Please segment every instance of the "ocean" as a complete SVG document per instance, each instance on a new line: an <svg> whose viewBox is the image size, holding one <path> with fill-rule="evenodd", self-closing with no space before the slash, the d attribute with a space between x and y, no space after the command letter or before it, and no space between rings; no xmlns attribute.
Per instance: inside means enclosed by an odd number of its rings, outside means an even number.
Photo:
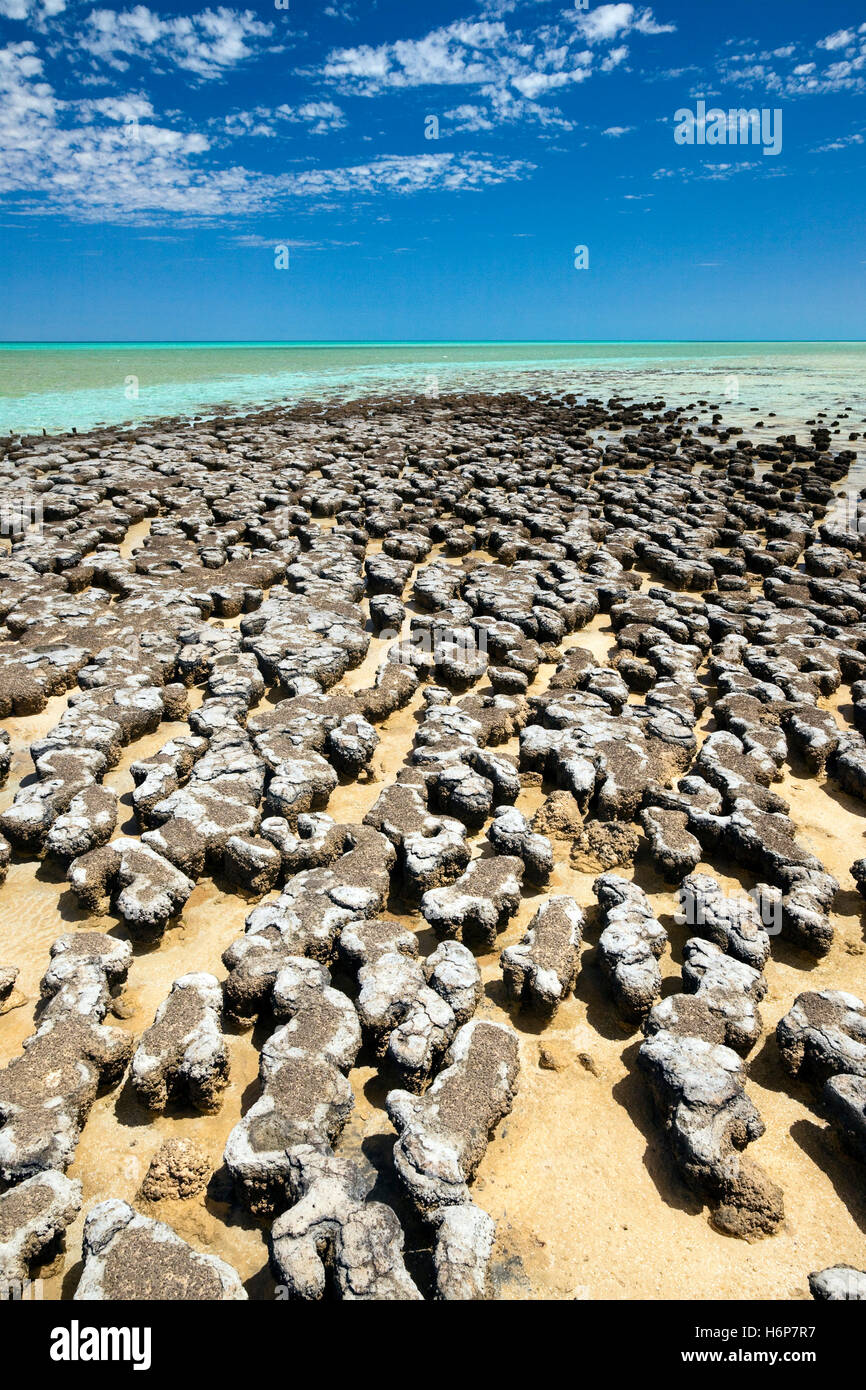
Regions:
<svg viewBox="0 0 866 1390"><path fill-rule="evenodd" d="M704 399L721 408L732 423L754 423L755 413L775 415L781 424L801 424L820 409L835 414L847 408L855 430L866 418L866 342L404 343L225 343L0 343L0 434L81 431L100 425L131 425L167 417L239 413L280 404L351 399L397 392L434 398L454 391L519 391L646 400L663 398L678 406Z"/></svg>

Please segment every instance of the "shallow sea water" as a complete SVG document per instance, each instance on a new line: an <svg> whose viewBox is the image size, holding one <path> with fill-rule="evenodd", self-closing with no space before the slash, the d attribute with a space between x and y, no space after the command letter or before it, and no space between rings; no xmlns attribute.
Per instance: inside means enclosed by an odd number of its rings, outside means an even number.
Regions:
<svg viewBox="0 0 866 1390"><path fill-rule="evenodd" d="M574 393L578 398L619 396L641 400L669 397L685 403L703 398L723 405L731 423L747 423L752 406L783 419L805 419L820 408L833 412L849 405L859 424L866 416L866 343L698 343L188 344L0 344L0 432L52 433L176 416L235 412L311 400L351 399L394 392L414 394L434 401L438 395L456 391Z"/></svg>

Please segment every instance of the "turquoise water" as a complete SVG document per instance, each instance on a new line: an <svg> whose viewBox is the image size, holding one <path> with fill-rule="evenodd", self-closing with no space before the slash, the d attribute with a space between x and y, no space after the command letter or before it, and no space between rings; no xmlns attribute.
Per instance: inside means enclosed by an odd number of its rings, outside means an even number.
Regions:
<svg viewBox="0 0 866 1390"><path fill-rule="evenodd" d="M833 413L848 405L855 429L866 416L866 343L477 343L245 343L78 343L0 344L0 434L85 430L99 424L131 424L164 417L236 413L277 404L408 392L434 401L438 394L462 390L573 393L578 397L618 395L645 400L662 398L678 405L704 398L725 408L726 417L748 419L751 406L785 421L802 421L822 408Z"/></svg>

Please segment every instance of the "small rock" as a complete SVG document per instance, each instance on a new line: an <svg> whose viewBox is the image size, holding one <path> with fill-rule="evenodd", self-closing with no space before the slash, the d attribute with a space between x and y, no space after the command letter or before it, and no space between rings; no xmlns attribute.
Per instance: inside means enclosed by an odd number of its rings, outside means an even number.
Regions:
<svg viewBox="0 0 866 1390"><path fill-rule="evenodd" d="M17 967L9 965L0 965L0 1004L4 1003L10 996L14 987L19 972Z"/></svg>
<svg viewBox="0 0 866 1390"><path fill-rule="evenodd" d="M205 1188L211 1171L211 1164L202 1149L190 1139L172 1138L165 1141L155 1153L141 1187L140 1194L144 1199L153 1202L168 1199L186 1200L195 1196Z"/></svg>
<svg viewBox="0 0 866 1390"><path fill-rule="evenodd" d="M574 1060L574 1054L572 1046L563 1040L553 1040L539 1045L539 1065L542 1069L560 1072L566 1070Z"/></svg>
<svg viewBox="0 0 866 1390"><path fill-rule="evenodd" d="M640 835L635 827L626 823L614 821L608 822L592 821L582 829L572 849L571 856L572 867L583 872L609 871L615 867L632 864L640 843Z"/></svg>
<svg viewBox="0 0 866 1390"><path fill-rule="evenodd" d="M584 1069L594 1076L600 1076L600 1072L597 1063L590 1053L584 1052L579 1052L577 1056L578 1061Z"/></svg>
<svg viewBox="0 0 866 1390"><path fill-rule="evenodd" d="M532 829L536 832L544 835L553 840L573 840L579 835L583 825L583 820L576 801L570 792L558 789L549 795L537 812L532 822Z"/></svg>

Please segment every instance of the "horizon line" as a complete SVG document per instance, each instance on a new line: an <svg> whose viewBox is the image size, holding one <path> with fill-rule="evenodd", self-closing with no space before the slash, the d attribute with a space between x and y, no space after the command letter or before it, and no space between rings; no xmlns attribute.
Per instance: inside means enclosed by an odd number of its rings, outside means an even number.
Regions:
<svg viewBox="0 0 866 1390"><path fill-rule="evenodd" d="M605 339L320 339L298 340L224 339L25 339L0 340L0 351L7 348L70 347L234 347L245 348L323 347L338 348L422 346L485 346L496 347L519 346L662 346L769 343L774 344L866 344L866 339L822 338L759 338Z"/></svg>

